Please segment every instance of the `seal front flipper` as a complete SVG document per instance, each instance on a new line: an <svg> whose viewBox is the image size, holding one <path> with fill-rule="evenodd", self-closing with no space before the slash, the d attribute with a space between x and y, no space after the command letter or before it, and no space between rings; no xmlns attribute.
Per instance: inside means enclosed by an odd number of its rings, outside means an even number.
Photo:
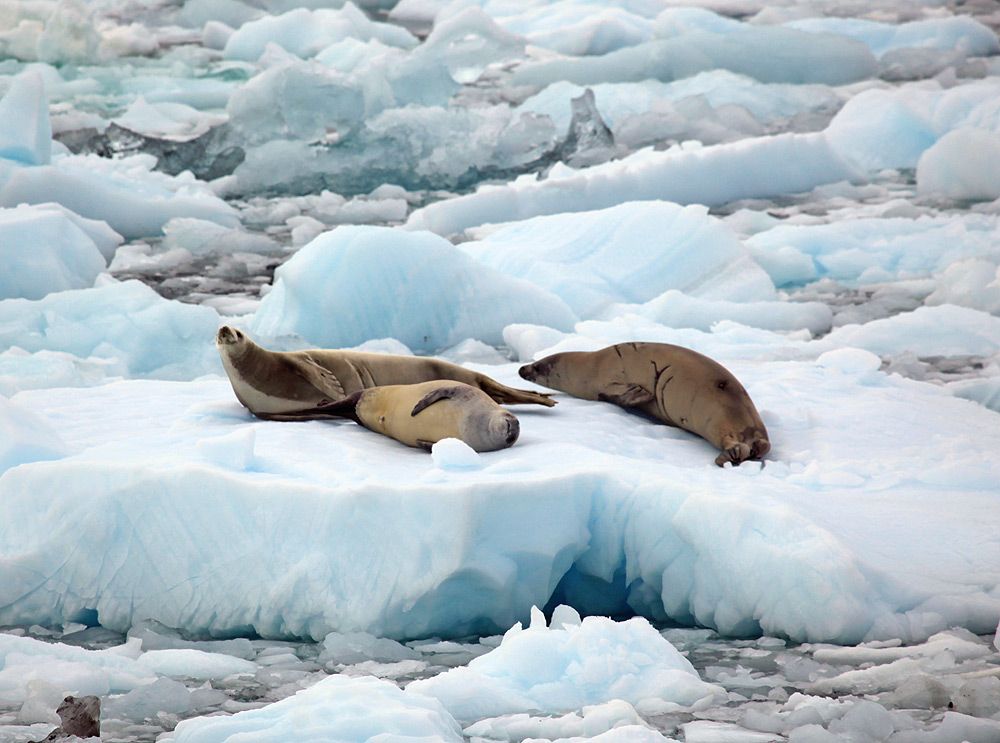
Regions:
<svg viewBox="0 0 1000 743"><path fill-rule="evenodd" d="M460 396L465 390L459 385L448 387L441 387L430 392L417 402L409 415L415 416L423 410L438 401Z"/></svg>
<svg viewBox="0 0 1000 743"><path fill-rule="evenodd" d="M637 407L654 401L654 394L640 385L634 383L618 382L613 382L603 387L597 398L601 401L611 402L622 407Z"/></svg>
<svg viewBox="0 0 1000 743"><path fill-rule="evenodd" d="M338 401L345 397L345 390L336 376L331 371L309 358L301 357L293 360L293 366L296 371L331 400Z"/></svg>
<svg viewBox="0 0 1000 743"><path fill-rule="evenodd" d="M422 439L418 439L416 442L417 446L429 452L432 451L433 442L426 440Z"/></svg>

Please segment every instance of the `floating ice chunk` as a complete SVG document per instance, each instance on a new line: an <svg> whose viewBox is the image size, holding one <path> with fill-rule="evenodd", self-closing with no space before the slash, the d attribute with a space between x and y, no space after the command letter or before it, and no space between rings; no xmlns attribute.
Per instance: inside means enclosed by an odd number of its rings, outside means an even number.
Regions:
<svg viewBox="0 0 1000 743"><path fill-rule="evenodd" d="M203 707L218 705L229 699L224 693L211 688L188 689L183 683L169 678L159 678L155 682L138 687L120 696L115 696L104 700L101 711L102 719L115 719L141 722L145 720L156 720L159 714L182 715Z"/></svg>
<svg viewBox="0 0 1000 743"><path fill-rule="evenodd" d="M350 633L329 633L323 641L323 648L318 659L319 663L330 664L352 665L368 660L380 663L392 663L408 660L418 660L423 657L420 653L402 644L388 638L378 638L368 633L360 632Z"/></svg>
<svg viewBox="0 0 1000 743"><path fill-rule="evenodd" d="M76 387L91 386L128 376L128 367L120 360L91 357L83 358L64 352L42 350L31 353L15 345L0 352L0 395L11 396L22 390L58 387Z"/></svg>
<svg viewBox="0 0 1000 743"><path fill-rule="evenodd" d="M60 690L63 694L94 695L103 696L109 693L122 693L152 682L157 675L126 655L131 647L95 651L59 643L49 643L27 637L0 634L0 698L6 703L22 703L33 694L34 683L41 681Z"/></svg>
<svg viewBox="0 0 1000 743"><path fill-rule="evenodd" d="M1000 412L1000 375L994 375L988 377L955 381L946 384L946 388L955 396L974 401L996 412Z"/></svg>
<svg viewBox="0 0 1000 743"><path fill-rule="evenodd" d="M37 300L53 292L90 287L106 267L105 259L92 239L67 216L58 210L23 205L14 209L0 208L0 300L14 298Z"/></svg>
<svg viewBox="0 0 1000 743"><path fill-rule="evenodd" d="M200 680L222 678L237 674L255 673L259 666L253 662L221 653L214 653L188 648L154 650L145 652L138 658L137 663L161 676L185 677Z"/></svg>
<svg viewBox="0 0 1000 743"><path fill-rule="evenodd" d="M437 700L402 690L390 682L370 677L353 678L331 676L285 699L258 709L240 712L229 717L204 717L180 722L173 732L160 739L166 743L223 743L235 736L246 743L326 743L331 740L358 742L383 739L412 739L435 743L459 743L463 740L459 726Z"/></svg>
<svg viewBox="0 0 1000 743"><path fill-rule="evenodd" d="M169 250L181 248L194 256L202 256L210 254L230 254L244 252L259 252L278 251L279 247L275 241L263 234L249 232L241 228L231 228L206 220L191 218L174 218L165 224L163 230L164 234L163 247Z"/></svg>
<svg viewBox="0 0 1000 743"><path fill-rule="evenodd" d="M36 204L55 202L88 219L105 221L116 232L128 239L159 234L164 224L174 217L194 217L211 220L229 226L235 226L238 222L235 210L190 177L176 178L152 171L156 159L148 156L137 156L115 160L93 156L64 156L54 160L52 165L26 166L0 160L0 206L14 206L21 203Z"/></svg>
<svg viewBox="0 0 1000 743"><path fill-rule="evenodd" d="M61 0L57 2L24 3L13 6L4 21L4 32L0 33L0 41L4 42L5 54L27 61L41 61L56 64L93 62L103 36L95 27L94 11L84 3L73 0Z"/></svg>
<svg viewBox="0 0 1000 743"><path fill-rule="evenodd" d="M122 362L132 376L189 379L222 369L212 340L219 325L218 314L211 309L164 299L140 281L119 282L110 280L93 288L55 293L36 301L13 299L0 302L0 313L6 320L0 331L0 351L16 346L29 352L56 351L70 353L81 359L97 356Z"/></svg>
<svg viewBox="0 0 1000 743"><path fill-rule="evenodd" d="M934 196L963 201L989 201L1000 198L1000 131L992 131L968 127L964 127L947 133L921 155L917 165L917 179L918 193L923 197Z"/></svg>
<svg viewBox="0 0 1000 743"><path fill-rule="evenodd" d="M503 335L505 344L512 349L518 361L523 362L532 361L539 357L542 352L555 346L561 341L567 338L567 334L544 326L521 324L511 324L504 328Z"/></svg>
<svg viewBox="0 0 1000 743"><path fill-rule="evenodd" d="M835 329L823 339L815 342L818 347L843 347L850 346L866 349L883 356L899 354L909 350L919 357L962 355L991 356L1000 350L1000 318L972 309L951 305L941 305L934 307L920 307L915 311L869 322L863 325L847 325Z"/></svg>
<svg viewBox="0 0 1000 743"><path fill-rule="evenodd" d="M981 310L994 315L1000 315L1000 254L992 256L983 256L952 262L939 277L937 288L925 299L927 305L954 304Z"/></svg>
<svg viewBox="0 0 1000 743"><path fill-rule="evenodd" d="M935 92L909 90L907 95L875 89L863 92L851 98L832 120L825 133L831 145L853 161L858 167L871 171L880 169L914 167L922 153L936 141L937 135L926 113L927 99L938 97Z"/></svg>
<svg viewBox="0 0 1000 743"><path fill-rule="evenodd" d="M495 23L491 17L477 7L464 7L454 13L438 18L432 31L414 54L418 59L425 56L443 58L453 78L460 83L473 83L490 64L523 57L525 52L525 40L521 37L506 31Z"/></svg>
<svg viewBox="0 0 1000 743"><path fill-rule="evenodd" d="M844 716L832 721L828 728L829 732L845 738L860 738L866 735L877 741L884 741L894 732L895 728L891 714L878 703L867 700L859 700L853 704Z"/></svg>
<svg viewBox="0 0 1000 743"><path fill-rule="evenodd" d="M177 103L186 105L199 110L216 109L224 109L231 95L245 83L241 80L234 80L215 77L206 78L192 77L178 77L170 75L160 75L152 74L138 74L133 77L121 79L119 83L124 91L135 96L141 95L152 105L163 103ZM241 73L240 65L234 65L236 74ZM247 70L246 75L252 74Z"/></svg>
<svg viewBox="0 0 1000 743"><path fill-rule="evenodd" d="M411 52L388 46L376 40L362 41L350 38L328 46L315 57L316 61L348 77L352 85L364 92L364 113L368 118L382 110L412 103L422 105L446 105L451 97L461 86L455 82L446 63L447 44L441 49L429 49L426 44Z"/></svg>
<svg viewBox="0 0 1000 743"><path fill-rule="evenodd" d="M0 737L7 743L35 743L40 740L44 740L54 731L55 727L52 723L38 723L29 725L6 725L0 724Z"/></svg>
<svg viewBox="0 0 1000 743"><path fill-rule="evenodd" d="M260 18L264 13L257 7L253 7L239 0L185 0L182 7L175 17L176 22L182 26L194 28L202 28L213 22L222 23L234 29L239 27L248 22Z"/></svg>
<svg viewBox="0 0 1000 743"><path fill-rule="evenodd" d="M906 709L931 709L945 707L952 703L951 695L948 689L943 683L933 676L928 674L918 674L908 678L889 694L881 698L882 703L891 708Z"/></svg>
<svg viewBox="0 0 1000 743"><path fill-rule="evenodd" d="M463 666L429 679L412 682L406 690L438 698L457 719L468 720L529 711L555 713L619 699L656 710L672 704L689 706L718 692L719 688L703 682L689 662L642 617L618 623L603 617L589 616L579 625L566 625L549 629L534 611L530 628L522 629L519 623L506 633L499 647Z"/></svg>
<svg viewBox="0 0 1000 743"><path fill-rule="evenodd" d="M1000 721L985 719L981 719L950 711L946 711L940 724L928 730L914 731L915 730L902 731L894 738L901 743L991 743L1000 737Z"/></svg>
<svg viewBox="0 0 1000 743"><path fill-rule="evenodd" d="M813 83L840 85L875 76L878 71L878 63L867 47L854 39L830 34L813 34L789 28L746 25L738 30L722 34L700 31L671 38L653 40L596 57L563 58L526 64L516 70L512 79L514 84L542 87L563 80L582 85L618 82L636 82L649 78L667 82L708 70L722 68L769 83Z"/></svg>
<svg viewBox="0 0 1000 743"><path fill-rule="evenodd" d="M871 171L888 168L912 168L917 166L922 154L949 132L966 126L995 131L1000 129L1000 84L995 77L945 90L920 84L905 85L898 88L867 90L852 97L837 114L826 129L826 135L831 146L845 158L863 170Z"/></svg>
<svg viewBox="0 0 1000 743"><path fill-rule="evenodd" d="M298 8L277 16L267 16L244 24L230 37L223 52L225 59L255 61L260 58L269 44L275 44L304 59L313 56L327 46L346 38L375 39L387 45L410 49L417 45L417 39L402 27L371 21L350 1L340 9L320 8L314 10Z"/></svg>
<svg viewBox="0 0 1000 743"><path fill-rule="evenodd" d="M129 106L123 114L112 121L118 125L146 136L169 139L175 141L188 141L204 134L211 128L225 122L228 117L218 114L204 113L183 103L162 102L151 104L141 94Z"/></svg>
<svg viewBox="0 0 1000 743"><path fill-rule="evenodd" d="M482 459L481 455L460 439L452 438L447 438L436 442L432 447L431 454L436 468L444 470L460 470L475 469L482 466Z"/></svg>
<svg viewBox="0 0 1000 743"><path fill-rule="evenodd" d="M441 351L438 357L460 364L472 363L493 365L500 364L506 364L509 360L506 356L494 347L473 339L468 339L451 348Z"/></svg>
<svg viewBox="0 0 1000 743"><path fill-rule="evenodd" d="M953 630L935 634L924 643L912 646L884 647L860 645L852 648L820 648L814 651L813 658L820 662L838 665L845 664L861 665L865 663L882 664L905 658L930 659L941 653L950 653L958 662L984 657L991 654L991 650L974 636L962 636L965 632Z"/></svg>
<svg viewBox="0 0 1000 743"><path fill-rule="evenodd" d="M314 147L303 141L274 140L248 151L244 162L236 169L229 191L237 194L274 189L279 185L293 193L315 192L317 184L348 194L366 193L390 181L411 190L466 187L490 173L504 175L538 161L554 149L558 135L546 117L516 116L507 105L476 107L453 107L409 105L385 110L368 120L342 140L332 134L328 146ZM410 93L436 95L442 88L435 83L429 85L410 85ZM314 90L310 95L322 95Z"/></svg>
<svg viewBox="0 0 1000 743"><path fill-rule="evenodd" d="M979 256L998 255L997 246L1000 239L1000 220L992 216L965 215L959 217L855 219L815 225L780 225L753 235L744 241L756 262L766 270L779 287L800 285L826 276L849 285L860 283L867 274L877 271L888 277L906 278L943 272L958 261ZM953 280L964 286L963 269L954 269ZM947 293L939 297L944 300L953 294Z"/></svg>
<svg viewBox="0 0 1000 743"><path fill-rule="evenodd" d="M337 131L341 137L359 123L365 112L364 97L361 87L346 76L331 70L318 62L291 60L273 66L256 76L231 96L227 109L232 128L250 144L265 142L272 139L295 139L311 141L323 138L330 131Z"/></svg>
<svg viewBox="0 0 1000 743"><path fill-rule="evenodd" d="M42 680L33 680L26 685L27 695L17 714L17 721L23 724L40 722L51 723L59 725L61 721L56 711L65 696L61 689Z"/></svg>
<svg viewBox="0 0 1000 743"><path fill-rule="evenodd" d="M663 39L672 38L698 32L705 32L720 35L725 35L738 31L746 26L740 21L721 15L706 8L696 7L674 7L665 9L656 16L654 26L656 36Z"/></svg>
<svg viewBox="0 0 1000 743"><path fill-rule="evenodd" d="M723 223L707 214L707 208L693 205L686 207L659 201L627 203L596 211L538 217L499 228L481 241L461 244L461 249L481 262L517 278L526 279L561 297L580 318L595 317L615 302L645 302L672 288L701 298L740 301L765 300L776 297L770 278L749 257L746 250Z"/></svg>
<svg viewBox="0 0 1000 743"><path fill-rule="evenodd" d="M48 165L51 159L52 129L50 120L48 99L45 93L42 76L37 70L28 70L15 78L0 102L0 158L12 160L29 165Z"/></svg>
<svg viewBox="0 0 1000 743"><path fill-rule="evenodd" d="M339 227L316 238L277 269L274 289L267 294L253 320L252 331L266 336L296 333L313 344L329 347L353 346L370 339L393 337L415 350L432 350L451 346L469 337L494 345L502 345L502 328L513 322L534 322L568 330L576 319L562 300L523 280L514 279L482 265L436 235L400 231L385 227Z"/></svg>
<svg viewBox="0 0 1000 743"><path fill-rule="evenodd" d="M238 430L226 435L198 440L196 446L197 450L202 457L216 464L232 469L243 471L253 469L255 461L255 429L251 427L242 430Z"/></svg>
<svg viewBox="0 0 1000 743"><path fill-rule="evenodd" d="M685 743L771 743L784 740L783 736L762 732L748 730L732 723L720 722L705 720L698 720L681 725Z"/></svg>
<svg viewBox="0 0 1000 743"><path fill-rule="evenodd" d="M676 147L666 151L642 150L620 160L577 170L555 166L544 181L525 176L503 186L481 186L475 193L432 204L412 212L406 224L407 229L428 229L444 236L486 223L508 222L543 215L602 209L627 201L663 200L683 204L719 205L735 199L764 197L811 189L818 185L861 177L834 152L822 134L784 134L700 148ZM774 167L775 161L783 164L779 170Z"/></svg>
<svg viewBox="0 0 1000 743"><path fill-rule="evenodd" d="M973 18L963 16L914 21L898 24L883 23L861 18L840 18L832 17L810 18L786 22L784 26L814 33L831 33L854 38L866 44L876 56L880 57L892 50L914 47L924 49L957 50L971 56L988 56L1000 53L1000 42L992 30Z"/></svg>
<svg viewBox="0 0 1000 743"><path fill-rule="evenodd" d="M922 672L923 668L919 662L909 657L904 657L894 661L864 669L846 671L836 676L817 680L809 688L809 692L821 695L844 694L871 694L881 691L891 691L902 685L907 679Z"/></svg>
<svg viewBox="0 0 1000 743"><path fill-rule="evenodd" d="M1000 712L1000 679L995 676L987 676L980 678L973 678L964 682L953 697L954 709L958 712L977 717L993 717Z"/></svg>
<svg viewBox="0 0 1000 743"><path fill-rule="evenodd" d="M600 316L605 319L631 314L641 315L657 323L674 328L695 328L708 331L718 322L728 320L754 327L777 331L806 329L815 334L824 333L830 330L833 322L833 314L828 305L818 302L798 302L776 301L739 302L706 299L690 296L677 290L671 290L641 305L614 304L608 307Z"/></svg>
<svg viewBox="0 0 1000 743"><path fill-rule="evenodd" d="M649 113L667 115L671 112L684 113L683 107L666 108L664 104L701 98L713 109L729 106L739 106L750 112L759 123L767 123L805 111L831 110L841 106L842 98L831 87L819 85L764 84L744 75L738 75L726 70L712 70L669 83L648 80L632 83L600 84L592 87L599 112L618 137L632 118ZM524 101L518 109L549 115L559 131L565 131L569 124L570 113L569 100L582 94L585 87L566 82L556 82ZM695 128L697 121L684 122ZM685 138L702 138L694 135ZM643 119L644 124L653 119Z"/></svg>
<svg viewBox="0 0 1000 743"><path fill-rule="evenodd" d="M837 369L845 374L862 374L877 371L881 365L881 360L879 356L866 350L854 348L843 348L821 354L816 363L822 367Z"/></svg>
<svg viewBox="0 0 1000 743"><path fill-rule="evenodd" d="M615 732L608 742L617 740L617 736L636 735L636 728L653 732L629 703L622 700L613 700L603 704L584 707L578 712L572 712L559 717L543 717L520 713L481 720L463 730L465 736L504 741L519 741L529 739L561 740L566 738L577 737L593 740L606 733ZM629 743L640 743L630 737L626 739Z"/></svg>
<svg viewBox="0 0 1000 743"><path fill-rule="evenodd" d="M216 653L221 653L249 660L256 656L256 652L253 647L251 641L245 638L236 638L228 640L211 640L193 641L181 639L176 632L152 622L139 622L128 629L128 637L140 639L142 651L169 649L193 649Z"/></svg>
<svg viewBox="0 0 1000 743"><path fill-rule="evenodd" d="M624 7L616 7L598 2L558 2L538 6L516 17L500 18L501 22L508 29L525 35L531 44L569 55L601 55L651 40L653 36L653 24L650 19L637 14Z"/></svg>
<svg viewBox="0 0 1000 743"><path fill-rule="evenodd" d="M109 261L114 257L118 248L123 243L123 237L116 232L102 220L87 219L81 216L60 204L51 202L35 204L31 209L37 213L45 211L50 211L60 214L69 220L92 240L105 259ZM28 210L27 206L18 208Z"/></svg>
<svg viewBox="0 0 1000 743"><path fill-rule="evenodd" d="M0 395L0 473L14 466L33 461L58 459L71 454L70 449L55 430L42 420L24 408L11 402Z"/></svg>

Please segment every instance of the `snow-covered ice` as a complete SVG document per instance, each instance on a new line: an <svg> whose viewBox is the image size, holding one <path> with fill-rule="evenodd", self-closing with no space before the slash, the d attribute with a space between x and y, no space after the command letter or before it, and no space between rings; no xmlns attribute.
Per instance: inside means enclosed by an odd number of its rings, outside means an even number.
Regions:
<svg viewBox="0 0 1000 743"><path fill-rule="evenodd" d="M0 6L0 740L42 741L60 722L56 709L67 694L100 696L102 739L121 743L392 739L633 743L736 741L995 741L1000 739L1000 488L1000 13L988 2L665 0L399 0L187 0L170 4L33 0ZM769 430L772 448L763 461L718 469L708 442L610 405L556 394L557 407L516 406L522 437L508 450L478 454L454 439L418 452L348 421L267 422L252 417L233 396L213 341L221 323L237 326L267 348L345 347L442 357L521 388L518 366L547 354L639 340L681 344L718 359L744 383Z"/></svg>

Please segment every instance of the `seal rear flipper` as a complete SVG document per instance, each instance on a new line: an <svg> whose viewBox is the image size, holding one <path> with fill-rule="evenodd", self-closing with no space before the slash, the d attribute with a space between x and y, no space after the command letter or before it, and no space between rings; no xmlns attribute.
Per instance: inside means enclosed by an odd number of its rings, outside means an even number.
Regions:
<svg viewBox="0 0 1000 743"><path fill-rule="evenodd" d="M327 402L298 410L263 416L257 416L270 420L299 420L315 418L347 418L360 423L356 410L358 402L365 390L361 390L334 402Z"/></svg>
<svg viewBox="0 0 1000 743"><path fill-rule="evenodd" d="M311 384L332 400L339 401L345 397L346 393L338 378L329 370L311 359L305 358L298 358L293 365L295 370Z"/></svg>
<svg viewBox="0 0 1000 743"><path fill-rule="evenodd" d="M480 388L496 402L502 405L509 404L537 404L549 407L556 405L556 401L551 399L552 393L546 393L519 389L506 386L484 375L480 380Z"/></svg>
<svg viewBox="0 0 1000 743"><path fill-rule="evenodd" d="M639 385L634 383L614 382L604 387L604 391L599 393L597 399L601 401L611 402L622 407L637 407L654 401L654 393Z"/></svg>

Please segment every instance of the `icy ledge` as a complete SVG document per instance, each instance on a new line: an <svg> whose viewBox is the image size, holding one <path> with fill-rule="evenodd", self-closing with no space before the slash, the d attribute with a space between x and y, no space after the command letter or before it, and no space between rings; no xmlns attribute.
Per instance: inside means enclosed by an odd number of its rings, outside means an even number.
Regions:
<svg viewBox="0 0 1000 743"><path fill-rule="evenodd" d="M763 632L803 640L853 643L866 639L921 640L951 625L992 632L1000 615L1000 526L996 504L996 413L929 385L879 373L877 356L844 348L821 356L818 362L725 362L746 385L771 433L773 448L765 467L715 468L712 447L690 435L639 419L611 406L562 397L554 410L517 409L523 436L511 450L483 455L475 469L441 469L433 458L346 422L266 423L254 420L234 400L227 381L217 378L185 383L126 381L86 390L25 391L12 398L54 429L74 456L11 467L0 479L0 624L51 624L83 620L123 630L146 618L199 634L321 638L331 631L363 630L383 637L457 636L502 631L552 599L573 605L584 614L633 611L653 619L697 623L735 636ZM515 364L481 367L505 383L518 383Z"/></svg>

